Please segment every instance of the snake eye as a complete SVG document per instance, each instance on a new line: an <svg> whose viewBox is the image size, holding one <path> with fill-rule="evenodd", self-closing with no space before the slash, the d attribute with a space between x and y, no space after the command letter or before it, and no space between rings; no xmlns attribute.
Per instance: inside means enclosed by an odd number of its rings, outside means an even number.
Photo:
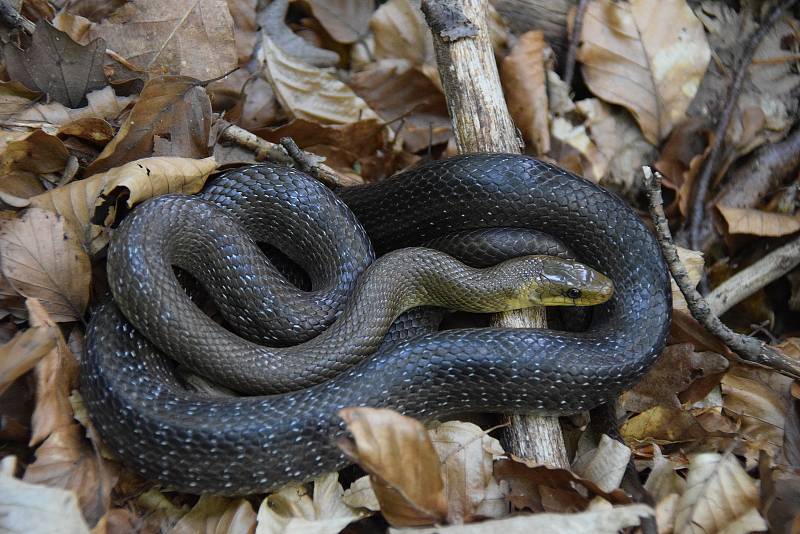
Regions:
<svg viewBox="0 0 800 534"><path fill-rule="evenodd" d="M580 298L582 294L581 290L577 288L571 288L567 290L566 295L569 298L575 300Z"/></svg>

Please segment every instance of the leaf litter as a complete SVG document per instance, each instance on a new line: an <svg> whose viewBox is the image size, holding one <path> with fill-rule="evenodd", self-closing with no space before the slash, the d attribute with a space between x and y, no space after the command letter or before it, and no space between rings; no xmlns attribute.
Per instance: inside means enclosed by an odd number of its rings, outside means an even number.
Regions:
<svg viewBox="0 0 800 534"><path fill-rule="evenodd" d="M195 193L224 161L261 161L268 152L241 141L243 132L277 144L286 135L352 182L375 181L424 159L452 154L453 137L430 32L416 0L277 0L268 5L252 0L96 1L67 3L56 12L47 2L24 2L22 13L34 30L3 28L3 77L0 81L0 318L5 344L0 350L0 528L31 532L150 532L521 532L542 531L615 532L654 521L659 533L789 531L800 525L800 386L773 371L745 366L691 317L677 288L670 344L648 375L615 402L616 428L590 431L583 418L561 418L572 466L564 468L536 464L506 452L502 429L485 418L422 423L387 410L349 407L342 414L352 437L341 445L359 467L263 495L232 498L175 494L140 479L114 460L91 426L77 390L83 333L89 311L104 298L105 250L111 230L132 206L168 192ZM642 210L640 166L652 163L664 174L668 216L674 228L685 225L699 172L714 144L714 129L747 36L766 20L770 4L639 0L588 0L580 35L572 36L572 15L537 0L511 18L503 1L490 10L493 43L506 101L529 153L548 159L617 191ZM737 99L707 203L710 231L702 250L681 250L694 284L712 289L768 252L798 239L797 95L800 89L797 7L778 19L756 51ZM725 314L723 320L776 346L791 358L800 358L799 274L795 263ZM576 40L576 75L569 86L562 81L569 40Z"/></svg>

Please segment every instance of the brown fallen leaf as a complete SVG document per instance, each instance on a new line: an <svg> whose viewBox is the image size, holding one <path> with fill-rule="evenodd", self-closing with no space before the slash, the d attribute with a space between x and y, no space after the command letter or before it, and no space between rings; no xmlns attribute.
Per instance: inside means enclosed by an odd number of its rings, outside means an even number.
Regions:
<svg viewBox="0 0 800 534"><path fill-rule="evenodd" d="M577 58L582 64L582 71L587 84L593 93L606 101L624 106L634 115L648 141L654 145L668 135L676 123L683 119L687 109L698 88L710 59L710 51L702 25L684 0L634 0L630 3L607 0L589 2L583 24Z"/></svg>
<svg viewBox="0 0 800 534"><path fill-rule="evenodd" d="M339 55L333 51L317 47L293 32L285 23L288 8L289 0L274 0L261 13L258 18L262 31L262 35L269 38L273 46L281 51L283 56L293 61L317 67L332 67L339 63Z"/></svg>
<svg viewBox="0 0 800 534"><path fill-rule="evenodd" d="M581 477L596 484L602 491L608 493L619 488L631 457L631 449L625 445L603 433L597 446L585 451L581 450L580 445L571 469Z"/></svg>
<svg viewBox="0 0 800 534"><path fill-rule="evenodd" d="M314 16L335 41L345 44L351 44L364 38L369 31L370 18L375 10L375 0L306 0Z"/></svg>
<svg viewBox="0 0 800 534"><path fill-rule="evenodd" d="M667 498L671 495L682 495L686 486L686 481L676 471L684 466L672 462L669 458L664 456L658 446L654 446L654 452L651 471L643 487L651 494L655 502L659 502Z"/></svg>
<svg viewBox="0 0 800 534"><path fill-rule="evenodd" d="M27 297L37 298L55 322L81 320L88 303L91 269L89 258L80 245L75 233L61 215L38 208L28 208L21 218L4 222L0 234L0 255L2 259L2 273L15 290Z"/></svg>
<svg viewBox="0 0 800 534"><path fill-rule="evenodd" d="M682 122L675 127L660 152L659 158L654 165L664 176L663 185L676 191L676 202L681 214L687 214L695 177L699 173L701 164L706 158L711 148L714 135L707 122L704 118L691 118Z"/></svg>
<svg viewBox="0 0 800 534"><path fill-rule="evenodd" d="M85 117L68 123L58 129L58 134L66 136L74 136L94 144L103 145L111 141L114 136L115 132L111 125L102 119L91 117Z"/></svg>
<svg viewBox="0 0 800 534"><path fill-rule="evenodd" d="M451 125L444 96L437 86L420 70L404 60L381 60L354 74L349 81L353 90L367 102L369 106L377 112L383 120L392 125L397 135L402 136L403 146L408 152L417 152L429 146L446 143L451 135Z"/></svg>
<svg viewBox="0 0 800 534"><path fill-rule="evenodd" d="M185 515L166 534L192 534L200 532L224 534L252 534L256 527L256 514L249 502L243 499L231 499L220 497L205 495L199 499L190 512Z"/></svg>
<svg viewBox="0 0 800 534"><path fill-rule="evenodd" d="M40 92L31 90L19 81L2 81L0 84L0 119L7 120L22 111L30 107L42 96Z"/></svg>
<svg viewBox="0 0 800 534"><path fill-rule="evenodd" d="M75 491L84 517L90 525L94 525L106 512L110 504L110 495L117 479L114 467L100 458L82 437L82 428L77 422L54 431L36 451L36 460L25 470L24 481L52 487Z"/></svg>
<svg viewBox="0 0 800 534"><path fill-rule="evenodd" d="M266 497L259 508L257 517L259 534L289 534L303 532L323 534L337 534L349 524L366 516L365 512L348 507L342 499L344 491L338 480L338 473L329 473L315 480L313 498L309 497L303 485L288 485L279 491Z"/></svg>
<svg viewBox="0 0 800 534"><path fill-rule="evenodd" d="M104 38L109 47L150 76L179 75L205 80L219 77L233 70L237 64L237 55L233 29L233 20L225 0L178 0L167 2L156 0L141 0L126 3L100 24L93 27L91 35ZM118 72L113 79L123 79L130 77L131 73Z"/></svg>
<svg viewBox="0 0 800 534"><path fill-rule="evenodd" d="M423 425L417 420L387 409L361 408L347 408L339 411L354 439L341 442L340 447L371 476L372 485L381 507L381 512L388 522L395 526L417 526L444 522L447 516L447 502L439 466L439 458Z"/></svg>
<svg viewBox="0 0 800 534"><path fill-rule="evenodd" d="M342 498L343 502L352 508L362 508L373 511L380 511L380 505L372 488L369 474L355 480L345 491Z"/></svg>
<svg viewBox="0 0 800 534"><path fill-rule="evenodd" d="M758 511L759 502L756 484L742 468L732 454L702 453L691 457L686 483L686 489L679 499L675 524L675 533L749 532L766 530L767 525Z"/></svg>
<svg viewBox="0 0 800 534"><path fill-rule="evenodd" d="M800 215L791 215L769 212L757 209L728 207L723 205L716 205L717 208L723 217L728 227L728 234L746 234L764 237L776 237L791 234L800 230Z"/></svg>
<svg viewBox="0 0 800 534"><path fill-rule="evenodd" d="M29 48L21 50L9 42L3 48L6 69L12 78L23 83L30 88L42 91L51 99L73 108L78 107L84 99L87 93L105 86L106 82L103 67L106 44L102 39L96 39L84 46L75 42L65 33L56 29L47 20L38 23Z"/></svg>
<svg viewBox="0 0 800 534"><path fill-rule="evenodd" d="M7 532L23 532L27 533L44 532L54 532L56 525L58 532L65 534L89 534L89 528L83 518L74 492L25 482L4 473L0 473L0 508L0 530Z"/></svg>
<svg viewBox="0 0 800 534"><path fill-rule="evenodd" d="M256 20L256 11L258 0L228 0L227 3L231 16L234 22L234 35L239 65L243 65L247 63L252 54L258 38L258 24Z"/></svg>
<svg viewBox="0 0 800 534"><path fill-rule="evenodd" d="M97 209L102 208L99 216L102 220L113 221L117 212L117 203L122 202L129 208L137 203L152 197L168 193L196 193L201 189L207 178L218 166L213 157L200 159L158 157L160 158L144 158L49 191L31 199L31 206L44 208L60 214L81 239L84 248L92 254L102 249L109 239L102 226L91 223Z"/></svg>
<svg viewBox="0 0 800 534"><path fill-rule="evenodd" d="M307 64L283 52L265 32L263 36L262 48L258 55L265 67L265 73L272 86L276 96L284 109L291 117L326 124L346 124L366 120L380 118L369 106L346 85L334 76L332 72Z"/></svg>
<svg viewBox="0 0 800 534"><path fill-rule="evenodd" d="M2 166L4 174L14 171L25 171L42 174L60 172L64 167L69 157L69 152L59 138L37 129L12 141L8 142L2 155Z"/></svg>
<svg viewBox="0 0 800 534"><path fill-rule="evenodd" d="M364 120L348 124L337 124L323 125L303 119L295 119L284 125L274 128L261 129L254 132L260 137L276 143L282 138L287 136L296 139L299 146L313 153L318 146L333 146L349 152L356 157L373 154L385 145L384 126L380 120L372 119Z"/></svg>
<svg viewBox="0 0 800 534"><path fill-rule="evenodd" d="M55 326L50 324L38 324L26 329L18 333L9 341L0 347L0 395L4 392L16 379L35 367L38 362L55 348L60 334ZM29 310L33 307L42 306L34 299L29 299L25 302Z"/></svg>
<svg viewBox="0 0 800 534"><path fill-rule="evenodd" d="M655 406L627 420L620 428L620 432L626 442L631 443L649 441L659 444L665 444L688 441L694 441L705 437L707 433L692 415L680 408L673 408L661 406Z"/></svg>
<svg viewBox="0 0 800 534"><path fill-rule="evenodd" d="M445 493L448 504L448 522L454 524L474 521L478 517L501 517L509 514L506 495L493 477L493 461L505 454L498 440L490 436L475 424L457 421L449 421L433 427L428 433L440 459Z"/></svg>
<svg viewBox="0 0 800 534"><path fill-rule="evenodd" d="M435 56L432 37L430 30L419 7L421 2L414 0L389 0L380 6L374 13L370 21L370 27L373 33L375 42L373 55L375 59L404 59L410 61L412 65L419 67L437 86L441 86L435 64Z"/></svg>
<svg viewBox="0 0 800 534"><path fill-rule="evenodd" d="M549 108L546 81L546 63L552 55L544 40L542 31L531 31L520 36L518 42L507 56L503 59L500 71L501 80L511 116L522 134L524 139L538 155L547 154L550 150L549 122L548 118Z"/></svg>
<svg viewBox="0 0 800 534"><path fill-rule="evenodd" d="M86 94L87 106L75 109L71 109L57 102L43 103L38 103L14 115L13 119L22 122L30 122L33 127L40 127L49 134L56 134L59 128L72 122L87 119L115 120L135 98L128 96L117 96L111 86Z"/></svg>
<svg viewBox="0 0 800 534"><path fill-rule="evenodd" d="M208 156L208 139L211 123L211 108L208 96L197 80L182 76L162 76L146 83L138 101L115 137L85 172L90 176L138 159L154 155L193 158L200 158Z"/></svg>

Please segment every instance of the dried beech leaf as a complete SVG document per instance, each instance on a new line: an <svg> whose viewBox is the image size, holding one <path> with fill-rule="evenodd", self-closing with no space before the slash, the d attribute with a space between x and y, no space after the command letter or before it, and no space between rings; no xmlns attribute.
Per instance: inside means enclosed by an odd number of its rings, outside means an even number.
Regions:
<svg viewBox="0 0 800 534"><path fill-rule="evenodd" d="M332 71L321 69L302 62L298 59L285 54L265 32L259 59L264 62L266 75L272 85L275 94L285 111L294 118L329 124L346 124L371 119L378 119L377 114L358 96L346 85L335 77Z"/></svg>
<svg viewBox="0 0 800 534"><path fill-rule="evenodd" d="M77 496L83 515L91 525L96 523L108 509L110 502L110 495L117 478L113 469L99 458L82 436L82 427L75 423L55 431L36 451L36 461L26 469L24 481L73 491Z"/></svg>
<svg viewBox="0 0 800 534"><path fill-rule="evenodd" d="M689 207L689 202L696 177L711 148L713 136L706 119L690 118L677 126L673 131L660 152L658 161L653 165L664 175L664 185L677 191L676 201L681 213L687 215Z"/></svg>
<svg viewBox="0 0 800 534"><path fill-rule="evenodd" d="M597 447L578 456L573 463L572 468L575 473L582 477L595 483L603 492L610 492L619 487L631 456L631 450L625 445L603 434Z"/></svg>
<svg viewBox="0 0 800 534"><path fill-rule="evenodd" d="M685 489L686 482L682 477L677 474L676 469L680 467L661 454L659 446L654 446L655 454L654 452L652 469L643 487L652 495L654 501L659 502L664 499L673 494L682 495Z"/></svg>
<svg viewBox="0 0 800 534"><path fill-rule="evenodd" d="M360 40L368 33L370 20L375 8L375 0L307 0L314 16L333 39L339 43L350 44Z"/></svg>
<svg viewBox="0 0 800 534"><path fill-rule="evenodd" d="M60 333L54 325L38 325L19 332L8 342L0 347L0 395L19 377L32 369L41 359L52 351L56 346ZM28 310L33 306L42 306L34 299L27 299Z"/></svg>
<svg viewBox="0 0 800 534"><path fill-rule="evenodd" d="M442 522L447 516L447 503L437 454L425 428L419 421L388 409L360 408L346 408L339 412L355 440L343 442L341 446L349 456L370 474L373 488L380 504L382 514L390 524L397 526L416 526Z"/></svg>
<svg viewBox="0 0 800 534"><path fill-rule="evenodd" d="M389 0L378 8L374 13L370 22L370 27L374 35L375 45L374 55L375 59L405 59L421 69L435 84L440 85L435 65L435 56L431 32L420 9L420 0Z"/></svg>
<svg viewBox="0 0 800 534"><path fill-rule="evenodd" d="M30 208L18 219L6 221L0 231L0 254L2 258L2 272L16 291L27 297L38 298L54 321L61 322L78 320L82 318L88 302L91 273L89 258L81 247L73 230L60 215L43 209Z"/></svg>
<svg viewBox="0 0 800 534"><path fill-rule="evenodd" d="M703 275L705 263L702 252L676 246L679 259L686 269L688 274L689 280L693 287L696 287ZM688 306L684 297L673 277L670 277L673 302L673 310L688 311Z"/></svg>
<svg viewBox="0 0 800 534"><path fill-rule="evenodd" d="M701 453L691 457L686 484L686 489L679 499L675 524L675 534L721 532L749 532L766 530L767 526L758 511L759 500L756 482L747 475L732 454Z"/></svg>
<svg viewBox="0 0 800 534"><path fill-rule="evenodd" d="M475 424L457 421L450 421L439 425L429 431L430 437L442 464L442 473L448 504L448 523L470 522L476 517L499 517L508 513L505 495L493 495L489 492L497 486L493 477L493 461L503 455L504 451L498 440L490 436Z"/></svg>
<svg viewBox="0 0 800 534"><path fill-rule="evenodd" d="M46 21L39 22L33 35L31 47L23 51L10 42L4 46L3 51L9 75L29 87L42 91L51 99L73 108L79 106L87 93L105 86L107 82L102 68L107 44L101 39L97 39L84 46L75 42L66 34L58 30Z"/></svg>
<svg viewBox="0 0 800 534"><path fill-rule="evenodd" d="M332 67L339 63L339 55L332 51L316 47L295 33L286 25L285 20L288 8L289 0L275 0L259 15L259 20L262 30L262 35L268 36L276 48L280 49L286 57L291 58L298 62L319 67Z"/></svg>
<svg viewBox="0 0 800 534"><path fill-rule="evenodd" d="M372 488L369 475L366 475L353 482L343 495L343 502L352 508L364 508L373 511L380 511L380 504Z"/></svg>
<svg viewBox="0 0 800 534"><path fill-rule="evenodd" d="M308 496L304 485L291 484L266 498L259 507L257 519L258 523L256 534L291 534L303 532L325 534L336 534L353 521L363 518L365 514L346 505L342 498L344 491L338 480L338 473L329 473L315 480L313 499Z"/></svg>
<svg viewBox="0 0 800 534"><path fill-rule="evenodd" d="M74 492L28 483L0 473L0 525L0 531L8 532L31 533L58 532L62 534L89 534L89 529L83 518Z"/></svg>
<svg viewBox="0 0 800 534"><path fill-rule="evenodd" d="M530 31L520 36L518 42L511 51L503 60L500 75L509 110L515 124L520 130L526 142L530 144L538 155L550 152L550 142L548 117L549 109L546 81L545 61L547 48L542 31Z"/></svg>
<svg viewBox="0 0 800 534"><path fill-rule="evenodd" d="M165 76L149 81L144 87L137 103L115 137L85 172L90 175L105 171L137 159L153 155L192 158L200 158L209 155L208 140L211 122L211 110L209 97L195 79L179 76Z"/></svg>
<svg viewBox="0 0 800 534"><path fill-rule="evenodd" d="M192 534L200 532L226 534L251 534L255 531L256 523L256 514L249 502L243 499L230 499L222 497L202 495L190 512L182 517L174 527L169 530L166 534Z"/></svg>
<svg viewBox="0 0 800 534"><path fill-rule="evenodd" d="M87 101L87 106L75 109L70 109L57 102L53 102L46 104L40 103L26 109L14 115L14 120L47 123L41 127L49 133L57 133L48 129L62 126L74 121L90 118L94 119L111 120L116 119L133 99L133 97L117 96L112 88L108 86L100 90L92 92L86 95Z"/></svg>
<svg viewBox="0 0 800 534"><path fill-rule="evenodd" d="M21 83L17 81L2 81L0 84L0 119L6 120L20 112L32 106L41 95L38 91L33 91L26 87Z"/></svg>
<svg viewBox="0 0 800 534"><path fill-rule="evenodd" d="M12 171L25 171L42 174L59 172L63 169L69 157L69 153L63 143L58 137L48 134L41 130L35 130L8 143L2 157L3 173L8 173Z"/></svg>
<svg viewBox="0 0 800 534"><path fill-rule="evenodd" d="M233 70L237 64L237 55L234 38L232 18L225 0L176 0L168 2L157 0L139 0L135 2L128 2L101 23L93 28L92 35L103 37L110 48L151 76L168 74L187 76L202 80L207 80L221 76Z"/></svg>
<svg viewBox="0 0 800 534"><path fill-rule="evenodd" d="M739 208L717 205L717 209L719 210L728 226L728 234L746 234L767 237L776 237L791 234L800 230L800 216L795 216L779 213L769 212L757 209L745 208Z"/></svg>
<svg viewBox="0 0 800 534"><path fill-rule="evenodd" d="M634 0L630 3L607 0L595 0L588 4L581 35L577 58L582 64L584 79L592 92L606 101L624 106L634 115L648 141L654 145L669 134L675 124L684 118L687 109L703 77L710 59L710 51L702 25L684 0Z"/></svg>
<svg viewBox="0 0 800 534"><path fill-rule="evenodd" d="M299 146L315 154L314 147L321 145L333 146L351 152L357 156L368 156L373 154L384 146L385 138L383 134L384 124L379 120L374 119L364 120L348 124L340 124L322 125L302 119L295 119L286 124L275 128L260 129L255 132L259 137L277 143L283 137L289 136L297 140Z"/></svg>
<svg viewBox="0 0 800 534"><path fill-rule="evenodd" d="M707 433L692 415L679 408L672 408L661 406L655 406L627 420L620 428L620 432L626 442L632 442L653 441L659 444L666 444L687 441L693 441L704 437Z"/></svg>
<svg viewBox="0 0 800 534"><path fill-rule="evenodd" d="M491 520L473 524L419 529L389 529L390 534L491 534L495 533L512 534L530 534L534 532L590 532L594 534L615 534L624 528L638 526L643 518L654 516L655 511L645 504L629 504L629 505L605 508L572 514L554 514L546 513Z"/></svg>

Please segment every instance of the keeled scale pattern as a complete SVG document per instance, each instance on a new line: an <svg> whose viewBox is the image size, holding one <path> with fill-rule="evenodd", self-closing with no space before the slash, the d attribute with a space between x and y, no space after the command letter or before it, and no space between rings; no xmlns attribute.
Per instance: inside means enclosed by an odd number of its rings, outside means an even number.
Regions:
<svg viewBox="0 0 800 534"><path fill-rule="evenodd" d="M450 330L399 343L322 384L301 391L266 397L210 399L184 390L172 373L172 365L110 305L96 312L90 326L82 375L82 387L90 412L110 448L141 474L179 490L236 494L268 490L291 480L304 480L347 463L334 444L345 431L336 410L348 406L390 407L422 419L464 410L572 413L594 406L620 393L644 373L664 347L672 299L666 269L655 241L639 218L619 198L568 172L527 157L504 155L468 155L426 165L375 185L344 191L342 197L357 215L379 252L467 229L500 226L539 229L562 240L583 261L608 275L615 282L615 296L600 310L589 332L577 333L516 329ZM294 172L274 166L268 171L282 176Z"/></svg>

